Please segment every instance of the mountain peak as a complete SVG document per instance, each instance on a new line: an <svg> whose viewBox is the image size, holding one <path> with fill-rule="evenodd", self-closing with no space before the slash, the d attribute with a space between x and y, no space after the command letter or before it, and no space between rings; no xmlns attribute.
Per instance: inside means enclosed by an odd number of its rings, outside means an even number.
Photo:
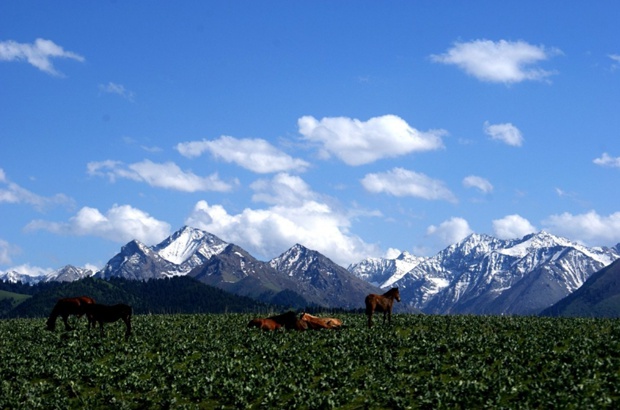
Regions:
<svg viewBox="0 0 620 410"><path fill-rule="evenodd" d="M190 265L195 266L198 262L207 260L213 255L222 251L225 247L228 244L214 235L202 230L188 226L184 226L159 244L153 247L153 250L159 254L164 259L177 265L181 265L189 261ZM198 258L198 260L191 262L191 258Z"/></svg>

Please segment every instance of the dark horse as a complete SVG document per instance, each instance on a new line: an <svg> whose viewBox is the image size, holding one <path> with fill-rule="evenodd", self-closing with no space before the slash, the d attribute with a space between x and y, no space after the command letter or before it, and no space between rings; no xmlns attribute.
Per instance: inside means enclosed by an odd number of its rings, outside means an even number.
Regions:
<svg viewBox="0 0 620 410"><path fill-rule="evenodd" d="M131 322L132 310L131 306L124 304L109 305L97 304L92 304L85 306L85 312L93 322L98 322L100 327L101 335L104 336L103 324L115 322L122 319L126 326L125 339L127 340L131 333Z"/></svg>
<svg viewBox="0 0 620 410"><path fill-rule="evenodd" d="M247 327L257 327L263 330L276 330L282 328L296 330L307 330L307 324L303 321L298 319L296 313L292 311L288 311L288 312L278 315L265 318L257 318L253 319L249 322Z"/></svg>
<svg viewBox="0 0 620 410"><path fill-rule="evenodd" d="M372 316L375 311L384 313L383 318L383 323L385 324L386 315L388 318L388 323L391 323L391 317L394 300L395 299L400 302L399 288L393 288L382 295L370 294L365 298L366 314L368 317L368 328L372 327Z"/></svg>
<svg viewBox="0 0 620 410"><path fill-rule="evenodd" d="M68 322L68 317L73 314L79 318L85 313L84 308L87 305L95 303L94 299L86 296L81 296L79 297L65 298L58 300L51 313L46 323L47 330L54 331L57 317L61 315L67 331L72 329ZM95 323L89 318L89 327L91 324L94 328Z"/></svg>

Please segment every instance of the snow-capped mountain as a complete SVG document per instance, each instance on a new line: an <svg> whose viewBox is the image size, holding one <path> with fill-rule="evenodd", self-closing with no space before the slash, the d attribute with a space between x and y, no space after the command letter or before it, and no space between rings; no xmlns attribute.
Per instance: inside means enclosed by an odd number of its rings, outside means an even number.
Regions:
<svg viewBox="0 0 620 410"><path fill-rule="evenodd" d="M198 229L185 226L157 245L149 247L135 239L122 247L121 252L114 256L101 271L94 275L101 278L120 277L133 280L144 280L157 279L188 274L195 267L201 265L220 252L226 247L227 243L213 235Z"/></svg>
<svg viewBox="0 0 620 410"><path fill-rule="evenodd" d="M59 269L45 274L35 276L21 273L14 271L0 272L0 281L12 283L20 282L24 284L33 285L42 282L51 282L55 281L60 282L70 282L94 275L92 270L76 267L71 265L67 265Z"/></svg>
<svg viewBox="0 0 620 410"><path fill-rule="evenodd" d="M42 281L45 277L45 275L34 276L17 272L17 271L12 270L10 271L0 272L0 281L5 282L12 283L16 283L20 282L24 284L33 285Z"/></svg>
<svg viewBox="0 0 620 410"><path fill-rule="evenodd" d="M228 244L216 236L201 230L185 226L157 245L152 249L160 256L166 260L182 267L181 271L183 274L188 272L195 267L205 263L214 255L221 253Z"/></svg>
<svg viewBox="0 0 620 410"><path fill-rule="evenodd" d="M555 303L581 286L589 276L620 257L618 248L589 248L545 232L539 232L520 239L502 240L485 235L473 234L456 244L450 246L433 257L421 262L398 280L385 282L400 288L403 302L429 313L515 314L534 314Z"/></svg>
<svg viewBox="0 0 620 410"><path fill-rule="evenodd" d="M364 298L370 293L381 293L379 288L357 277L343 267L335 263L317 251L311 250L297 243L291 248L269 262L270 266L282 275L290 278L302 288L298 291L308 300L322 306L353 308L364 308Z"/></svg>
<svg viewBox="0 0 620 410"><path fill-rule="evenodd" d="M62 268L45 275L44 282L50 282L54 281L63 282L71 282L82 279L88 277L93 276L95 272L89 269L84 268L76 267L72 265L67 265Z"/></svg>
<svg viewBox="0 0 620 410"><path fill-rule="evenodd" d="M356 276L372 284L381 288L390 288L395 282L399 280L408 272L421 263L428 259L427 257L421 257L412 255L406 251L401 253L396 259L374 258L367 258L358 263L350 265L347 270Z"/></svg>

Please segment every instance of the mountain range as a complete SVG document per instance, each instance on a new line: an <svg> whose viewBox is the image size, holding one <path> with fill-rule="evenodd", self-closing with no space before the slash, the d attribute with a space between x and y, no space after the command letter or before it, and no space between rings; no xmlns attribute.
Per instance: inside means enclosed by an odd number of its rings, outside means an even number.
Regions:
<svg viewBox="0 0 620 410"><path fill-rule="evenodd" d="M518 239L504 240L485 235L473 234L433 256L425 259L413 258L405 253L394 260L382 260L370 259L348 267L351 272L366 280L377 283L384 289L393 286L399 286L402 300L410 306L426 313L445 314L514 314L525 315L536 314L559 301L581 287L591 275L620 258L620 244L612 248L589 248L543 231Z"/></svg>
<svg viewBox="0 0 620 410"><path fill-rule="evenodd" d="M354 309L363 308L365 294L382 293L392 287L400 287L402 303L395 305L396 310L437 314L537 314L578 290L590 276L620 259L620 243L612 248L589 248L543 231L517 239L505 240L475 233L431 257L420 257L404 252L396 258L368 258L345 269L318 252L297 244L279 256L267 262L260 261L238 246L230 244L207 232L186 226L155 246L147 246L136 240L130 241L97 273L69 265L42 277L21 276L15 272L0 273L0 280L15 282L72 281L87 277L106 279L119 278L144 281L188 275L201 282L241 296L247 296L260 301L299 308L314 306Z"/></svg>

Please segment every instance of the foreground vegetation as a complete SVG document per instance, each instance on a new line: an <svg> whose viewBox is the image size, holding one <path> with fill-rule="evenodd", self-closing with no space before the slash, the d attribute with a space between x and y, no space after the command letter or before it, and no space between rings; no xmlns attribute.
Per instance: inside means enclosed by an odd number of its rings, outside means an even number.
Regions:
<svg viewBox="0 0 620 410"><path fill-rule="evenodd" d="M204 314L200 315L137 315L133 321L134 334L127 343L123 339L124 326L119 323L106 325L106 337L101 339L97 331L86 331L86 320L79 321L77 330L52 333L43 330L45 319L16 319L0 321L0 409L37 408L113 408L126 409L149 408L394 408L614 408L620 403L620 321L608 319L555 319L551 318L395 315L393 326L365 327L364 315L342 314L346 328L339 331L269 332L245 328L251 314Z"/></svg>

